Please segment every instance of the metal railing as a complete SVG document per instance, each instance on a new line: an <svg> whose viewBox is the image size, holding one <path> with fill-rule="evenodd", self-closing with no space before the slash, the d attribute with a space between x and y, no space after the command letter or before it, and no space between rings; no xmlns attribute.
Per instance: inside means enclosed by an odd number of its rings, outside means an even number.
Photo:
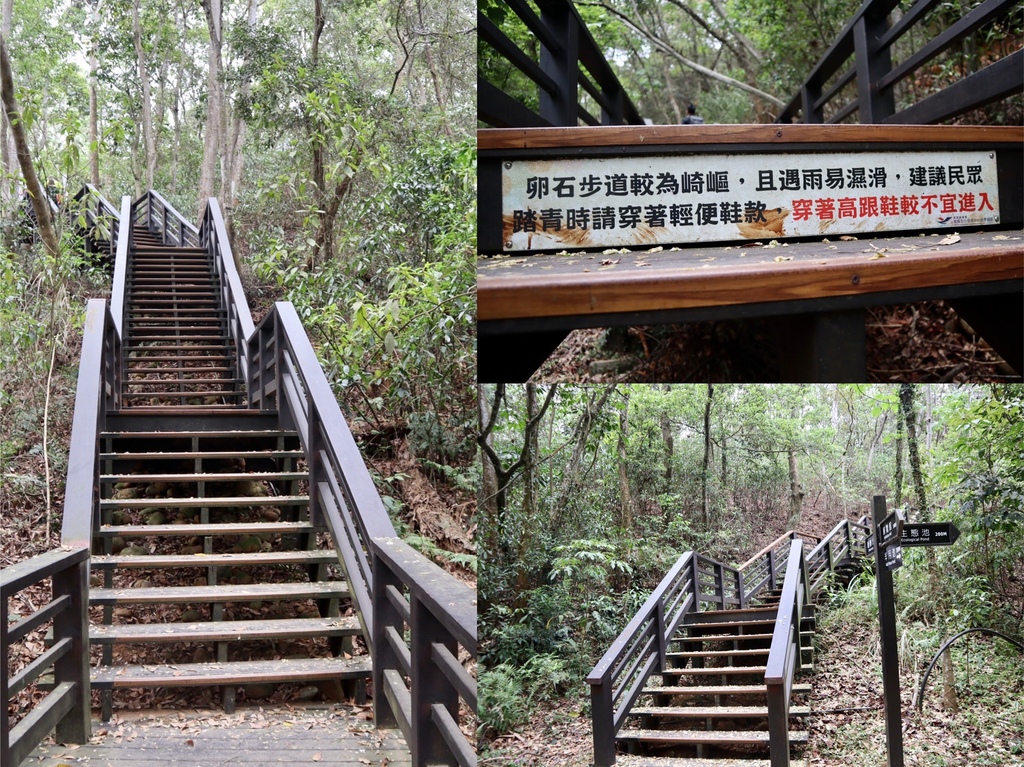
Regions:
<svg viewBox="0 0 1024 767"><path fill-rule="evenodd" d="M866 0L813 70L794 97L778 116L775 122L839 123L858 111L859 123L934 124L1024 91L1024 49L1018 50L930 96L897 110L896 87L919 71L938 56L977 32L991 29L1010 14L1021 13L1018 0L985 0L955 22L943 24L939 33L897 64L893 64L893 46L915 27L929 34L928 13L940 6L940 0L919 0L894 23L890 24L890 15L899 4L898 0ZM853 86L856 96L846 102L849 86Z"/></svg>
<svg viewBox="0 0 1024 767"><path fill-rule="evenodd" d="M6 724L0 728L0 763L16 767L31 753L45 736L55 729L57 742L83 744L91 737L88 622L89 552L87 547L68 547L49 552L0 570L0 643L5 661L0 676L0 700L7 706L16 695L52 668L53 686L12 729ZM9 675L10 647L52 620L53 624L52 641L45 651L13 675ZM10 597L48 578L52 581L52 596L49 602L11 624L9 611Z"/></svg>
<svg viewBox="0 0 1024 767"><path fill-rule="evenodd" d="M793 551L798 545L801 551L799 569L812 597L824 584L826 572L865 554L865 543L869 529L865 524L843 521L808 554L807 561L813 563L813 577L809 574L802 553L804 535L794 532L782 535L749 560L738 567L732 567L691 551L680 557L587 677L591 690L595 759L596 767L608 767L615 762L615 737L650 676L666 669L666 649L687 613L700 611L704 605L714 609L746 608L762 596L799 576L792 573Z"/></svg>
<svg viewBox="0 0 1024 767"><path fill-rule="evenodd" d="M536 0L539 16L527 0L503 0L508 12L506 19L518 18L537 41L539 49L538 60L520 48L482 10L478 10L478 39L487 47L479 62L494 61L508 74L515 68L536 88L537 106L527 105L505 91L506 84L492 83L478 65L478 120L494 127L538 127L555 126L643 124L642 119L570 0ZM592 114L581 100L580 88L590 95L600 111L599 117ZM526 93L523 98L533 101Z"/></svg>
<svg viewBox="0 0 1024 767"><path fill-rule="evenodd" d="M132 222L134 226L145 229L160 237L163 245L177 247L200 247L199 230L172 206L164 197L154 190L147 190L133 205Z"/></svg>
<svg viewBox="0 0 1024 767"><path fill-rule="evenodd" d="M469 711L476 712L476 686L459 661L459 649L476 658L476 620L475 593L399 540L313 348L291 302L277 302L247 342L249 406L278 414L280 427L297 430L308 461L310 520L329 529L348 581L365 640L373 656L375 711L379 727L400 726L411 749L414 765L441 764L475 765L475 750L459 730L460 697ZM411 646L404 643L407 632Z"/></svg>

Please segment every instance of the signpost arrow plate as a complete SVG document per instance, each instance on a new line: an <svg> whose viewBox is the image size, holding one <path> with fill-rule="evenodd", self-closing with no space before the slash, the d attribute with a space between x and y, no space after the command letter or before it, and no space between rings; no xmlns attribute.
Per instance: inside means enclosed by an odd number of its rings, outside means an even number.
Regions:
<svg viewBox="0 0 1024 767"><path fill-rule="evenodd" d="M958 539L960 532L952 522L938 523L903 524L900 540L901 546L940 546L951 545Z"/></svg>
<svg viewBox="0 0 1024 767"><path fill-rule="evenodd" d="M900 541L901 537L901 531L903 527L903 515L901 510L893 510L876 528L876 543L879 548L884 548L891 543Z"/></svg>

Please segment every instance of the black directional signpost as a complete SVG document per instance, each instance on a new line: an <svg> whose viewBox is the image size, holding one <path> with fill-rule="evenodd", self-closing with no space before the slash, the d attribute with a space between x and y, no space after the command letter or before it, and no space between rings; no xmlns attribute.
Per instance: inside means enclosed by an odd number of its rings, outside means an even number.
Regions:
<svg viewBox="0 0 1024 767"><path fill-rule="evenodd" d="M903 512L899 509L886 516L885 496L873 496L874 543L882 658L883 688L888 760L888 767L904 767L898 655L892 571L903 565L902 548L906 546L937 546L952 545L961 534L952 522L915 524L905 522Z"/></svg>
<svg viewBox="0 0 1024 767"><path fill-rule="evenodd" d="M902 518L896 511L886 517L886 502L884 496L873 496L873 520L875 524L875 537L876 577L879 611L885 721L887 742L888 767L904 767L898 652L892 570L902 564L900 540L903 524ZM891 555L893 563L898 556L898 563L891 566L888 561Z"/></svg>

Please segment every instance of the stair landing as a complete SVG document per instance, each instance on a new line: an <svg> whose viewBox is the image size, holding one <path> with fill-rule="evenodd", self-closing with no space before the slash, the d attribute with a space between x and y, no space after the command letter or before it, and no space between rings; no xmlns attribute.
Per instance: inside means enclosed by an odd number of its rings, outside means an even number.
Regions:
<svg viewBox="0 0 1024 767"><path fill-rule="evenodd" d="M233 715L219 711L191 711L186 715L166 711L120 713L107 724L94 723L92 740L83 746L65 746L46 741L26 759L25 764L43 767L75 766L104 767L175 767L218 764L299 765L329 764L350 767L367 764L386 764L390 767L411 767L410 752L399 730L374 730L371 706L321 705L312 706L240 708Z"/></svg>

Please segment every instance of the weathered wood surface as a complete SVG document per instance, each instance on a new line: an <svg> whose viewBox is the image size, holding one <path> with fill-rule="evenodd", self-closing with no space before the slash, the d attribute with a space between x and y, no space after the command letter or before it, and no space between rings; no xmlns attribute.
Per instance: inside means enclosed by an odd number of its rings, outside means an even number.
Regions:
<svg viewBox="0 0 1024 767"><path fill-rule="evenodd" d="M722 144L762 144L766 146L817 143L953 144L974 143L1018 143L1024 140L1024 128L1017 126L916 126L908 133L907 126L875 125L793 125L611 126L493 129L477 130L479 151L554 148L580 149L586 147L664 146Z"/></svg>
<svg viewBox="0 0 1024 767"><path fill-rule="evenodd" d="M769 247L752 243L645 250L491 257L478 260L478 316L481 321L647 311L821 298L1024 278L1024 232L1019 231L959 233L960 241L947 245L940 244L950 233L903 237L863 237L856 239L786 243Z"/></svg>
<svg viewBox="0 0 1024 767"><path fill-rule="evenodd" d="M370 710L357 707L320 705L312 708L266 709L241 709L231 716L218 711L200 711L178 714L160 712L117 716L108 724L94 723L91 743L81 746L41 745L23 763L24 767L85 767L218 767L230 765L330 765L334 767L403 766L412 765L408 749L398 730L382 731L374 730L371 722L363 719Z"/></svg>

